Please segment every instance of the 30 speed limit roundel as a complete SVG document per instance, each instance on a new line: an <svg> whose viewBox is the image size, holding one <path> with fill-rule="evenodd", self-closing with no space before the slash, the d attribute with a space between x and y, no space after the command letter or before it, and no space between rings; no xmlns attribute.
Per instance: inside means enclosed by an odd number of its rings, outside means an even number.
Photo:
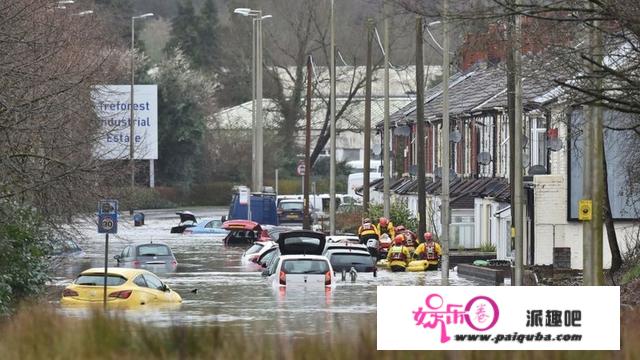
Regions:
<svg viewBox="0 0 640 360"><path fill-rule="evenodd" d="M105 230L110 230L114 227L114 223L112 219L110 217L106 217L102 219L101 224L102 228Z"/></svg>

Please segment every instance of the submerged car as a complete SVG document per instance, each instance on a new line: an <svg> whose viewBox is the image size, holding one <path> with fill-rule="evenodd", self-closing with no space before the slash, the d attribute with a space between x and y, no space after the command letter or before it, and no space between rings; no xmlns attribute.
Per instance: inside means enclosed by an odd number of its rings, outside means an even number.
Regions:
<svg viewBox="0 0 640 360"><path fill-rule="evenodd" d="M266 230L262 229L261 225L255 222L248 220L230 220L223 223L223 228L229 232L224 239L224 245L248 245L253 244L254 241L270 241L271 239Z"/></svg>
<svg viewBox="0 0 640 360"><path fill-rule="evenodd" d="M197 222L195 215L189 211L180 211L175 213L180 217L180 223L176 226L172 227L170 233L183 233L185 229L196 226Z"/></svg>
<svg viewBox="0 0 640 360"><path fill-rule="evenodd" d="M119 268L107 268L107 305L119 307L134 307L138 306L168 303L181 303L182 299L179 294L172 290L151 272L141 269ZM66 305L87 305L103 303L105 278L104 268L91 268L80 273L72 284L63 289L61 304Z"/></svg>
<svg viewBox="0 0 640 360"><path fill-rule="evenodd" d="M278 242L279 255L271 260L263 275L268 276L273 288L281 288L285 287L322 288L331 287L335 284L333 270L328 259L321 255L325 246L326 239L324 234L317 232L305 230L300 230L280 233Z"/></svg>
<svg viewBox="0 0 640 360"><path fill-rule="evenodd" d="M273 241L255 241L252 246L243 253L241 259L242 263L247 264L252 263L257 264L259 259L261 255L265 253L271 249L275 249L278 245Z"/></svg>
<svg viewBox="0 0 640 360"><path fill-rule="evenodd" d="M376 267L376 259L373 258L368 251L336 249L334 250L330 250L326 255L334 271L339 272L345 271L348 272L353 268L358 272L377 272Z"/></svg>
<svg viewBox="0 0 640 360"><path fill-rule="evenodd" d="M54 257L81 257L86 256L84 252L74 240L67 238L62 239L60 238L55 238L48 240L49 251L48 254Z"/></svg>
<svg viewBox="0 0 640 360"><path fill-rule="evenodd" d="M326 255L328 251L340 249L343 250L359 250L368 252L368 249L366 245L358 243L346 242L334 242L330 243L327 243L324 248L323 253L323 255Z"/></svg>
<svg viewBox="0 0 640 360"><path fill-rule="evenodd" d="M126 246L119 255L114 256L118 267L141 268L147 268L156 271L164 271L171 272L176 270L178 263L172 251L168 245L161 243L152 243L135 244Z"/></svg>
<svg viewBox="0 0 640 360"><path fill-rule="evenodd" d="M186 227L182 233L186 235L191 234L215 234L224 235L228 233L228 231L222 228L223 221L220 219L205 218L198 221L194 226Z"/></svg>

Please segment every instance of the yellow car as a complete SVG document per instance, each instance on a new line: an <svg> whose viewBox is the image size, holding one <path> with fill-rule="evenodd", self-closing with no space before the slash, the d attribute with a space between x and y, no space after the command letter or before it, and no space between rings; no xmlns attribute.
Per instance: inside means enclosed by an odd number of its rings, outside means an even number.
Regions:
<svg viewBox="0 0 640 360"><path fill-rule="evenodd" d="M120 268L108 268L107 275L107 305L118 307L133 307L143 305L181 303L182 299L179 294L172 290L151 272L142 269ZM80 273L73 283L65 288L62 294L61 305L79 305L102 304L104 293L104 268L91 268Z"/></svg>

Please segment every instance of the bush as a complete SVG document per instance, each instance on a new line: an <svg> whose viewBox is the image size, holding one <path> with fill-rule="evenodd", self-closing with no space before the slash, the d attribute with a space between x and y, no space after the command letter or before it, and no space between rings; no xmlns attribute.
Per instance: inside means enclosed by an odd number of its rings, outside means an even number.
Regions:
<svg viewBox="0 0 640 360"><path fill-rule="evenodd" d="M41 219L33 210L12 204L5 203L0 206L0 215L3 219L0 223L0 314L5 314L11 311L12 307L20 300L41 293L47 280L46 249L41 240L42 236L40 229Z"/></svg>
<svg viewBox="0 0 640 360"><path fill-rule="evenodd" d="M360 225L362 224L363 214L360 208L356 207L352 207L349 211L343 212L336 214L336 231L343 233L352 233L356 234Z"/></svg>
<svg viewBox="0 0 640 360"><path fill-rule="evenodd" d="M402 225L406 228L415 231L418 226L417 218L411 213L406 202L404 201L396 201L391 203L390 214L390 221L393 222L394 226ZM383 204L371 204L369 207L369 212L368 217L376 224L377 220L384 215Z"/></svg>
<svg viewBox="0 0 640 360"><path fill-rule="evenodd" d="M625 284L630 282L638 278L640 278L640 263L637 263L629 269L622 277L621 282L621 284Z"/></svg>

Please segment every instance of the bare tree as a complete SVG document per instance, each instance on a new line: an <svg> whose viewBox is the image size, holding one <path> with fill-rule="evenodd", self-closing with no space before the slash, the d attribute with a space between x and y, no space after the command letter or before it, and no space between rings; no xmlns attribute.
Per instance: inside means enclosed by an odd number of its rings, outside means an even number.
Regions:
<svg viewBox="0 0 640 360"><path fill-rule="evenodd" d="M11 201L31 205L47 218L69 215L86 205L86 199L96 195L95 186L103 180L98 175L110 165L92 158L92 149L100 134L91 99L92 87L115 79L123 67L121 55L105 36L102 24L93 16L79 16L57 9L50 0L15 0L0 6L0 79L3 90L0 96L0 152L0 201Z"/></svg>

